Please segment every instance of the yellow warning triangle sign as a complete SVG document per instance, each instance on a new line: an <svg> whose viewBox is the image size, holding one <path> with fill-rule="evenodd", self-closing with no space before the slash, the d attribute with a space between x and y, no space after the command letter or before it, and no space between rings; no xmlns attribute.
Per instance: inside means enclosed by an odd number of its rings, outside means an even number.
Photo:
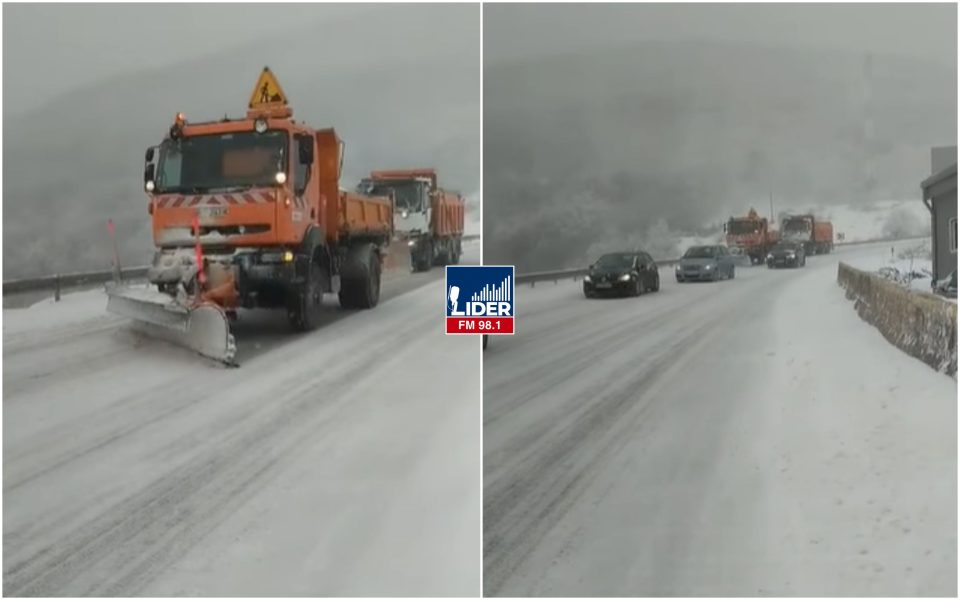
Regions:
<svg viewBox="0 0 960 600"><path fill-rule="evenodd" d="M275 76L268 67L265 66L251 94L249 104L249 108L271 108L285 106L287 105L287 99Z"/></svg>

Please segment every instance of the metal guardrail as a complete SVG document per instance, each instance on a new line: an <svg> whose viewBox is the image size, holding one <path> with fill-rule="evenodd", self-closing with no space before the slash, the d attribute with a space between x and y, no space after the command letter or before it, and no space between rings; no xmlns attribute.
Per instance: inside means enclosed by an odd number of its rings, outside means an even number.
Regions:
<svg viewBox="0 0 960 600"><path fill-rule="evenodd" d="M107 282L112 280L114 276L114 269L109 270L80 272L11 280L3 282L2 295L49 290L53 290L57 299L61 289L77 287ZM148 266L139 266L121 269L121 279L126 280L143 279L146 275ZM462 241L469 241L480 239L480 234L462 235Z"/></svg>
<svg viewBox="0 0 960 600"><path fill-rule="evenodd" d="M515 282L519 284L524 284L528 283L532 285L537 282L546 281L550 281L557 282L561 280L570 279L576 280L582 278L587 272L587 268L577 268L552 271L542 271L515 275ZM679 262L679 259L654 260L658 267L671 266Z"/></svg>
<svg viewBox="0 0 960 600"><path fill-rule="evenodd" d="M57 297L62 288L78 287L98 283L104 283L112 280L114 276L114 269L109 270L74 273L33 278L20 279L3 282L3 295L18 293L48 290L55 290ZM148 266L121 269L121 278L126 280L145 278Z"/></svg>

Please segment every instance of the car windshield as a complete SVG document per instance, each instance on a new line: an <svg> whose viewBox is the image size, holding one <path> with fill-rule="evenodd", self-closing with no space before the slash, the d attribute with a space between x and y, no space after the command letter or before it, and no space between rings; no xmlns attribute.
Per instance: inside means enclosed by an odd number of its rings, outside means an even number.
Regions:
<svg viewBox="0 0 960 600"><path fill-rule="evenodd" d="M632 266L633 256L628 254L608 254L600 257L596 263L596 267L609 268L628 268Z"/></svg>
<svg viewBox="0 0 960 600"><path fill-rule="evenodd" d="M175 140L168 139L161 144L156 187L156 192L196 193L227 189L274 185L277 172L286 172L287 134L281 131L271 131L266 133L245 132L187 137Z"/></svg>
<svg viewBox="0 0 960 600"><path fill-rule="evenodd" d="M712 246L694 246L687 250L683 257L686 258L713 258L717 256L717 248Z"/></svg>
<svg viewBox="0 0 960 600"><path fill-rule="evenodd" d="M748 220L744 220L731 220L728 224L728 232L735 235L755 233L760 233L760 224L758 221Z"/></svg>

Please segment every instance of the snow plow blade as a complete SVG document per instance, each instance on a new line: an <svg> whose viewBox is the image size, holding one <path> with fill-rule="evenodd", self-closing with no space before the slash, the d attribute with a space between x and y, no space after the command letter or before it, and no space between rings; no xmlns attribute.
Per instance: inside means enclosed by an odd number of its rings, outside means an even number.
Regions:
<svg viewBox="0 0 960 600"><path fill-rule="evenodd" d="M112 313L132 319L135 329L149 335L190 349L202 355L230 366L237 366L235 361L236 347L234 337L230 332L228 318L220 307L209 302L192 308L180 304L169 296L157 291L119 286L109 286L107 290L108 298L107 310Z"/></svg>

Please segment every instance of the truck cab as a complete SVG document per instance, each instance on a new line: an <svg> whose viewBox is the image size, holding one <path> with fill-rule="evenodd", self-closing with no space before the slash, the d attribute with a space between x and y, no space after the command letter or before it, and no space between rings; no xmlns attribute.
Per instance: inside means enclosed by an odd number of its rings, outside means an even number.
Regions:
<svg viewBox="0 0 960 600"><path fill-rule="evenodd" d="M392 197L394 202L394 231L398 238L404 240L428 233L430 229L432 187L430 179L425 177L412 177L408 179L382 179L366 178L361 181L357 190L367 195Z"/></svg>

